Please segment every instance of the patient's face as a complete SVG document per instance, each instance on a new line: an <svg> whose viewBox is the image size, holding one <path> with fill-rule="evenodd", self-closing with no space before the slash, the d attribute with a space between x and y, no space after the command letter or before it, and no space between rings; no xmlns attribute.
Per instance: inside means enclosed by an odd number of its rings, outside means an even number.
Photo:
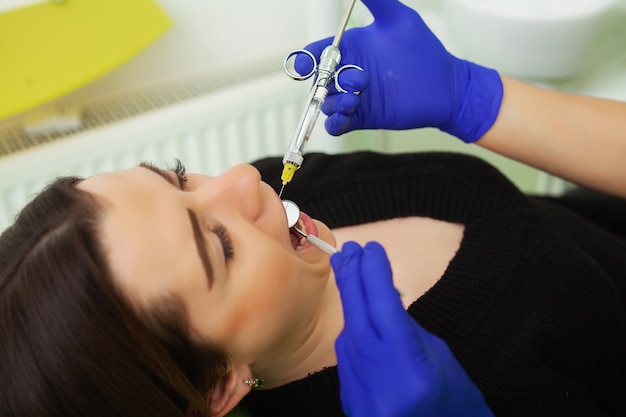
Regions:
<svg viewBox="0 0 626 417"><path fill-rule="evenodd" d="M176 173L140 167L85 179L78 187L98 196L105 205L100 229L115 278L133 302L144 307L152 305L168 293L180 297L187 307L194 336L223 346L234 359L252 360L266 349L269 353L294 326L305 326L316 313L320 295L326 285L330 268L327 255L310 246L300 250L294 249L288 232L286 216L281 201L271 187L260 181L259 173L252 166L240 165L217 177L188 174L186 183L181 188ZM334 244L334 238L326 226L315 220L321 238Z"/></svg>

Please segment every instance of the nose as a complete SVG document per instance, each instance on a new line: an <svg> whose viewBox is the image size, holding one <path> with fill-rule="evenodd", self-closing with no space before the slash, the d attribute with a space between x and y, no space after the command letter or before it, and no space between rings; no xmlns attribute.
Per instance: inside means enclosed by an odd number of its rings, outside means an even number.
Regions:
<svg viewBox="0 0 626 417"><path fill-rule="evenodd" d="M259 217L262 209L261 202L261 177L259 172L252 165L235 165L221 175L202 182L193 192L200 203L206 207L222 207L228 210L239 210L247 219L254 220Z"/></svg>

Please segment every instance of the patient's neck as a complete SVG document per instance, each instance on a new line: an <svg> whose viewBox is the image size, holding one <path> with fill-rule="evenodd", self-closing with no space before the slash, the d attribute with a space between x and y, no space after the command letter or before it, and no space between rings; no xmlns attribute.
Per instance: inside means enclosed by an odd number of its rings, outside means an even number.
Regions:
<svg viewBox="0 0 626 417"><path fill-rule="evenodd" d="M346 227L333 230L336 240L336 247L340 247L346 240L354 240L363 245L370 240L375 240L384 245L392 265L394 285L404 294L402 301L406 308L438 282L458 250L463 238L465 227L461 224L453 223L422 217L408 217ZM262 363L251 365L254 375L265 379L267 388L279 386L305 377L326 367L336 365L334 343L343 326L343 317L339 293L335 283L335 279L331 272L316 315L309 325L298 329L289 329L284 342L279 344L275 355Z"/></svg>
<svg viewBox="0 0 626 417"><path fill-rule="evenodd" d="M264 389L274 388L306 377L311 374L337 364L334 346L336 339L343 327L343 316L340 299L334 276L332 272L327 282L321 302L313 320L307 325L299 329L291 329L287 340L282 341L281 346L271 358L251 365L253 375L264 379Z"/></svg>

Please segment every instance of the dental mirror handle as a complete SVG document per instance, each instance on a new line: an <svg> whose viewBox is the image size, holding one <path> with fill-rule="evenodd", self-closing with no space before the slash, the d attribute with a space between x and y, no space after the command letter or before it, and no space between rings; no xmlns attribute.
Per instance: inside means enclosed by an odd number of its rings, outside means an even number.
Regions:
<svg viewBox="0 0 626 417"><path fill-rule="evenodd" d="M306 238L308 242L319 249L325 253L329 255L331 255L338 252L338 250L334 247L327 243L321 239L314 235L313 235L308 234Z"/></svg>
<svg viewBox="0 0 626 417"><path fill-rule="evenodd" d="M338 250L318 237L314 235L308 234L301 230L296 227L293 227L293 231L294 230L305 238L310 243L325 253L331 255L339 251Z"/></svg>

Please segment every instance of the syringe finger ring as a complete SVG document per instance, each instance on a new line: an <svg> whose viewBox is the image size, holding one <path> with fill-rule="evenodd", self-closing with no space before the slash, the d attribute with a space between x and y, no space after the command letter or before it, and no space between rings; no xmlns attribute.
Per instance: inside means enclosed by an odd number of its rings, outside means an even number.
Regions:
<svg viewBox="0 0 626 417"><path fill-rule="evenodd" d="M309 78L317 72L318 64L316 59L314 55L308 50L301 49L291 52L285 59L283 65L285 73L292 79L299 81L305 80ZM303 55L307 56L311 60L312 69L307 73L303 75L296 70L296 61Z"/></svg>
<svg viewBox="0 0 626 417"><path fill-rule="evenodd" d="M339 76L342 71L347 70L352 70L365 71L360 67L356 65L350 64L349 65L345 65L340 68L335 72L334 77L334 81L335 87L338 92L344 93L348 93L349 91L343 88L340 83L339 80ZM358 95L360 94L360 91L353 91L353 94Z"/></svg>

